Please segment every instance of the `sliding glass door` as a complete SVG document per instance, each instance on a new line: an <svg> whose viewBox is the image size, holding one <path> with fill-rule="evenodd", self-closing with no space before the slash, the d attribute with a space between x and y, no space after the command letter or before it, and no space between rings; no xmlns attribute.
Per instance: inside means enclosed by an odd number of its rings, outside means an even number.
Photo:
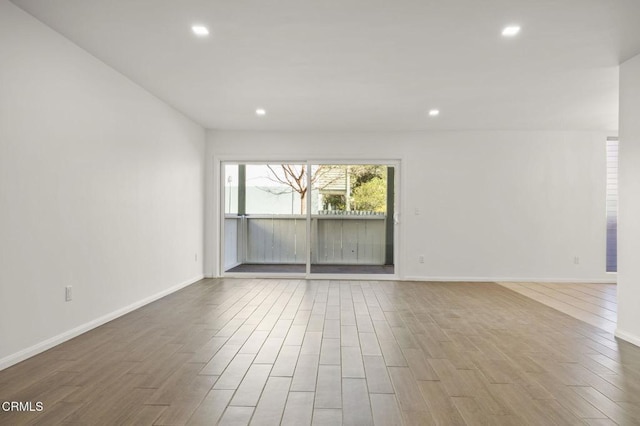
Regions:
<svg viewBox="0 0 640 426"><path fill-rule="evenodd" d="M396 166L391 164L339 164L301 162L297 163L222 163L221 171L224 212L222 226L221 262L225 274L269 274L307 276L394 274L394 213L396 200L395 175Z"/></svg>

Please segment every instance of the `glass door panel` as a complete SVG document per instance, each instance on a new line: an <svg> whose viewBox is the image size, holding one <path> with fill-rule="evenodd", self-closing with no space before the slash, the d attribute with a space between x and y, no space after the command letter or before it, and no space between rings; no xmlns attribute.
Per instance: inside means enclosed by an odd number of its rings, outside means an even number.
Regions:
<svg viewBox="0 0 640 426"><path fill-rule="evenodd" d="M394 202L394 166L371 164L316 164L310 166L311 186L310 198L311 240L311 257L310 273L315 274L394 274L393 258L394 226L393 222Z"/></svg>
<svg viewBox="0 0 640 426"><path fill-rule="evenodd" d="M307 164L233 164L223 163L222 172L224 179L224 203L225 207L224 224L224 271L234 273L293 273L302 274L306 273L307 247L307 227L306 222L307 198Z"/></svg>

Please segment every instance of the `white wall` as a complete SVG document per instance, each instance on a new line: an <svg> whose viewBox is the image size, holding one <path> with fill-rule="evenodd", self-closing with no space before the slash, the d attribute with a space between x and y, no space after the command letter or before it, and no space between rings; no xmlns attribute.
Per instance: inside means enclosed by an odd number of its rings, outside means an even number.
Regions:
<svg viewBox="0 0 640 426"><path fill-rule="evenodd" d="M214 191L215 163L221 159L282 159L291 160L318 159L399 159L401 163L401 219L400 232L401 278L461 280L469 279L520 280L614 281L616 276L605 274L605 243L606 229L605 206L606 136L615 136L608 132L499 132L341 133L274 133L209 131L207 147L207 202L205 275L216 275L218 218L216 206L218 193ZM418 263L418 255L425 255L425 264ZM574 264L575 256L580 257L580 264Z"/></svg>
<svg viewBox="0 0 640 426"><path fill-rule="evenodd" d="M205 134L203 129L104 64L5 0L0 0L0 369L142 303L202 276L204 147ZM73 285L74 300L65 304L63 288Z"/></svg>
<svg viewBox="0 0 640 426"><path fill-rule="evenodd" d="M619 252L618 313L618 322L616 335L640 346L640 269L640 119L640 54L621 65L620 84L620 150L619 179L620 183L618 241Z"/></svg>

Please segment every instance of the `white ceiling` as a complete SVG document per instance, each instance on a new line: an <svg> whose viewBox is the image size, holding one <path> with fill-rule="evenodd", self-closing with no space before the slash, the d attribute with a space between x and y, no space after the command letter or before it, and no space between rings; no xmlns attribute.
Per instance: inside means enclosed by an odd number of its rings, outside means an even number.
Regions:
<svg viewBox="0 0 640 426"><path fill-rule="evenodd" d="M214 129L345 130L497 129L588 130L617 130L618 64L640 52L640 0L180 0L12 0L16 4L205 127ZM499 32L510 22L522 25L522 33L514 39L504 39ZM206 39L197 39L190 30L194 22L208 26L212 34ZM436 119L427 117L426 111L437 106L442 112ZM255 117L257 106L267 109L266 117Z"/></svg>

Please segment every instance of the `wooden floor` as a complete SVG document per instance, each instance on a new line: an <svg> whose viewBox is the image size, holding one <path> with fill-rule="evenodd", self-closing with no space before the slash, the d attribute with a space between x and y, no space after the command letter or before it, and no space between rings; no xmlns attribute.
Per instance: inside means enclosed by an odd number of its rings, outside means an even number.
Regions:
<svg viewBox="0 0 640 426"><path fill-rule="evenodd" d="M615 332L617 321L617 290L615 284L577 283L499 283L504 286L553 308L611 333Z"/></svg>
<svg viewBox="0 0 640 426"><path fill-rule="evenodd" d="M574 318L495 283L444 283L227 279L204 280L0 373L0 401L43 401L45 410L39 413L0 413L0 424L109 424L340 425L436 424L441 425L587 425L640 424L640 348L615 339L611 333Z"/></svg>

